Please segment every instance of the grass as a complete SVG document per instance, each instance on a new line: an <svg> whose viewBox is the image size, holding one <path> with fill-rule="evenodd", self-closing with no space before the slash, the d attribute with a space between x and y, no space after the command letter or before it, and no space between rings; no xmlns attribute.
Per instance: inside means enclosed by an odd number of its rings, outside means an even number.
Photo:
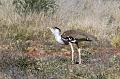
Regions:
<svg viewBox="0 0 120 79"><path fill-rule="evenodd" d="M10 76L11 78L12 79L17 78L17 79L21 77L22 78L32 79L29 77L32 76L32 78L43 79L55 78L56 79L89 79L109 79L107 78L114 79L119 79L120 75L119 70L120 72L119 60L120 60L118 56L116 61L115 59L112 63L110 60L105 62L108 62L106 63L101 61L105 61L102 59L99 61L97 61L97 60L93 62L92 56L90 59L91 61L88 63L84 63L81 65L76 64L72 65L69 57L57 56L59 55L53 56L48 56L37 58L33 58L25 56L19 56L15 58L6 53L7 54L3 53L6 54L2 56L2 61L0 61L1 64L2 62L1 66L0 64L1 72ZM8 78L4 75L1 76L4 76L2 77L7 79ZM107 65L105 64L110 63ZM108 59L110 58L105 58Z"/></svg>
<svg viewBox="0 0 120 79"><path fill-rule="evenodd" d="M90 1L83 1L79 4L82 4L77 10L72 8L71 6L71 10L76 10L75 12L77 11L79 15L75 14L76 13L69 12L68 8L64 8L65 7L67 7L67 5L63 7L64 11L62 12L60 8L59 7L59 11L52 16L46 16L42 13L38 14L34 13L31 15L27 15L26 17L22 17L17 14L14 10L14 6L12 5L10 0L5 0L3 1L1 0L2 5L0 5L0 60L0 79L120 79L120 62L119 41L119 29L120 31L119 24L119 14L115 13L119 13L117 1L116 2L111 0L109 1L105 1L99 0L103 6L101 7L95 7L97 2L94 4ZM71 62L70 47L68 46L59 45L55 40L50 31L50 30L46 29L47 26L51 27L55 26L59 26L63 32L64 31L70 29L81 29L86 32L90 33L94 35L98 38L99 42L99 46L95 46L87 48L85 48L87 49L82 51L82 64L80 65L76 64L72 65ZM94 12L95 16L89 16L92 14L92 10ZM77 60L77 53L75 53L75 57ZM67 12L65 15L64 12ZM100 4L97 5L100 6ZM108 6L108 8L105 7Z"/></svg>

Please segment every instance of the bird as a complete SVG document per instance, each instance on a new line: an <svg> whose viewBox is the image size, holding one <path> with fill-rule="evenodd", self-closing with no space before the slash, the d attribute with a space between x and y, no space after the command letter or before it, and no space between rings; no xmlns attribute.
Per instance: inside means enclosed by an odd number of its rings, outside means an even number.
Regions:
<svg viewBox="0 0 120 79"><path fill-rule="evenodd" d="M81 50L82 50L79 45L79 42L88 41L89 42L93 42L97 43L96 40L97 42L97 38L96 37L92 35L82 31L83 30L77 29L73 30L75 29L64 31L61 35L61 29L57 27L46 27L50 29L55 38L58 43L65 45L70 45L71 51L71 57L72 61L71 61L73 65L74 63L74 53L73 44L76 44L78 52L78 61L79 59L78 64L81 64Z"/></svg>

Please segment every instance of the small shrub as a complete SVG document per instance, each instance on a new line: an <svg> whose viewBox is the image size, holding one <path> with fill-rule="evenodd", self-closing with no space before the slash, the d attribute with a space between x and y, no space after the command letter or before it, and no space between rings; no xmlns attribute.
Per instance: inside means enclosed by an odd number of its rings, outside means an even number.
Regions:
<svg viewBox="0 0 120 79"><path fill-rule="evenodd" d="M107 79L106 75L104 73L100 73L96 75L97 77L97 79Z"/></svg>
<svg viewBox="0 0 120 79"><path fill-rule="evenodd" d="M9 27L9 29L7 29L7 33L6 34L4 38L3 36L3 40L6 42L7 40L7 44L8 44L13 47L14 47L15 50L21 51L25 51L27 47L28 48L31 44L31 40L33 40L35 36L34 35L34 31L29 29L27 28L29 27L26 27L22 26L24 27L17 25L12 25L7 27ZM3 34L4 36L4 31Z"/></svg>
<svg viewBox="0 0 120 79"><path fill-rule="evenodd" d="M85 63L89 62L92 55L92 53L88 51L82 50L82 59L84 60L84 64Z"/></svg>
<svg viewBox="0 0 120 79"><path fill-rule="evenodd" d="M120 47L120 35L117 35L113 37L111 43L112 41L112 45L115 47Z"/></svg>
<svg viewBox="0 0 120 79"><path fill-rule="evenodd" d="M47 13L49 12L53 14L55 11L57 6L55 2L55 0L14 0L13 3L13 5L15 5L16 12L20 14L20 15L24 14L25 15L30 14L35 12L36 13L44 12Z"/></svg>
<svg viewBox="0 0 120 79"><path fill-rule="evenodd" d="M28 69L33 69L36 64L36 60L28 57L26 56L22 56L24 57L18 57L16 60L16 66L22 70L24 70L24 71Z"/></svg>
<svg viewBox="0 0 120 79"><path fill-rule="evenodd" d="M16 46L18 50L23 51L24 51L30 46L30 42L27 42L27 41L32 39L33 37L33 32L32 31L30 32L25 29L19 29L19 31L18 32L14 32L16 33L10 38L14 41L12 42L15 43L15 47Z"/></svg>

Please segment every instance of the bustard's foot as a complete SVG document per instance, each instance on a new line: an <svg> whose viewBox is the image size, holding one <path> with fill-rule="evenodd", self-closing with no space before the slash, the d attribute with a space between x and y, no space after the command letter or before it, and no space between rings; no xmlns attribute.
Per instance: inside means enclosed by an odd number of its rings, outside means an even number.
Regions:
<svg viewBox="0 0 120 79"><path fill-rule="evenodd" d="M75 64L82 64L81 61L75 61Z"/></svg>
<svg viewBox="0 0 120 79"><path fill-rule="evenodd" d="M81 62L76 61L75 64L81 64Z"/></svg>
<svg viewBox="0 0 120 79"><path fill-rule="evenodd" d="M74 61L72 61L72 64L74 64Z"/></svg>
<svg viewBox="0 0 120 79"><path fill-rule="evenodd" d="M81 61L79 61L79 64L81 64Z"/></svg>

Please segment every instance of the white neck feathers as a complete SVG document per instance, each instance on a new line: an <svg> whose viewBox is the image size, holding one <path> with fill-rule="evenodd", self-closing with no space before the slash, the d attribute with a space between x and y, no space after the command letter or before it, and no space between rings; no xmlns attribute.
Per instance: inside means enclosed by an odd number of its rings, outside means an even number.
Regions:
<svg viewBox="0 0 120 79"><path fill-rule="evenodd" d="M64 44L63 39L62 41L60 33L58 29L50 29L53 34L54 35L57 42L61 44Z"/></svg>
<svg viewBox="0 0 120 79"><path fill-rule="evenodd" d="M54 34L56 41L61 44L65 44L64 43L62 39L60 34Z"/></svg>

